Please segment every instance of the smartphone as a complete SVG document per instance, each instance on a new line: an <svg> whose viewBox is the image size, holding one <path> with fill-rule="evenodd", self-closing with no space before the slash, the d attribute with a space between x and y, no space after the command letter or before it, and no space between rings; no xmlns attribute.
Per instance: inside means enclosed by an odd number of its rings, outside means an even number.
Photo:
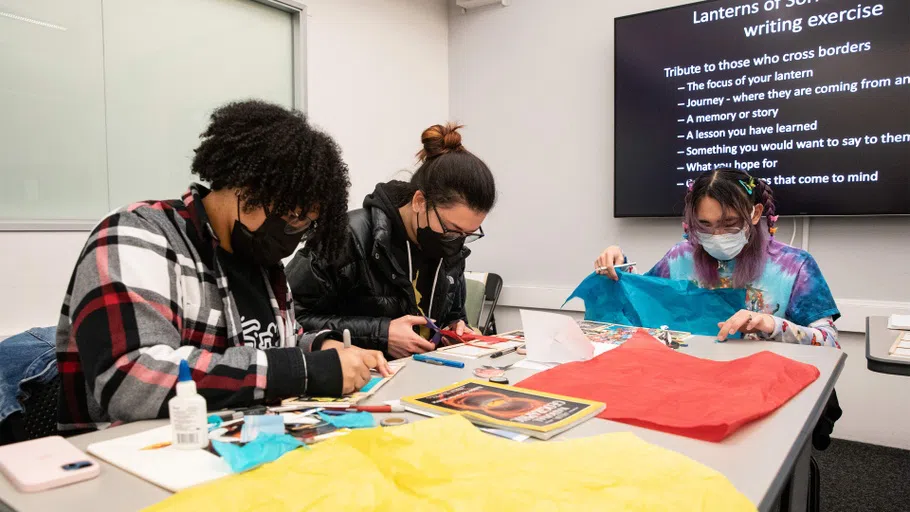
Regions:
<svg viewBox="0 0 910 512"><path fill-rule="evenodd" d="M50 436L0 447L0 470L20 492L37 492L90 479L99 475L100 471L98 463L60 436Z"/></svg>

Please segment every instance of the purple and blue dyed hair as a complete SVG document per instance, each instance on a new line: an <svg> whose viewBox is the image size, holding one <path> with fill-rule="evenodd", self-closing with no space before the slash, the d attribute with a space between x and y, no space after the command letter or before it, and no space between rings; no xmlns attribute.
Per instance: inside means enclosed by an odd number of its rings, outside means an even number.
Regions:
<svg viewBox="0 0 910 512"><path fill-rule="evenodd" d="M747 244L735 259L735 266L732 278L734 288L743 288L757 280L763 271L767 255L768 244L774 231L774 224L777 219L773 194L769 185L763 180L754 178L744 171L727 168L718 168L701 174L693 183L685 199L684 221L687 233L699 224L696 211L701 199L709 197L719 202L724 212L732 211L745 222L749 223ZM696 276L706 286L715 287L720 285L720 278L718 270L718 261L706 252L700 243L697 236L688 236L688 242L693 245ZM750 224L754 205L763 204L763 217L755 227Z"/></svg>

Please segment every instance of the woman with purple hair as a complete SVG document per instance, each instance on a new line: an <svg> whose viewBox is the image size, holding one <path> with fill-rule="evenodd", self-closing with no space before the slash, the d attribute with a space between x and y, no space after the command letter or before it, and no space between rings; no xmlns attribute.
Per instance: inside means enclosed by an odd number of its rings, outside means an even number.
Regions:
<svg viewBox="0 0 910 512"><path fill-rule="evenodd" d="M739 170L720 168L701 174L692 184L685 200L684 224L684 241L676 245L649 271L647 275L693 281L703 288L746 288L746 307L719 325L718 339L723 340L737 332L742 332L746 338L839 347L834 322L840 315L828 286L817 264L809 253L782 243L773 238L777 219L772 191L767 183ZM604 251L595 263L600 272L617 279L615 266L627 261L619 246L611 246Z"/></svg>

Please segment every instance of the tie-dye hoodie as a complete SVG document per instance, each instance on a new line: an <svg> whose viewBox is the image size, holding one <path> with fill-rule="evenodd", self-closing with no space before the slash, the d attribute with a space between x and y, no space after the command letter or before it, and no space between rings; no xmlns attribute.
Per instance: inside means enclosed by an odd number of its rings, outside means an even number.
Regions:
<svg viewBox="0 0 910 512"><path fill-rule="evenodd" d="M775 330L769 335L762 335L761 338L793 343L839 347L834 322L840 315L829 288L816 262L808 252L787 245L772 239L769 244L767 261L759 279L746 288L746 310L769 314L775 318ZM702 286L697 280L693 258L694 246L686 240L675 246L649 271L648 275L692 281ZM732 275L735 261L718 263L722 287L731 287Z"/></svg>

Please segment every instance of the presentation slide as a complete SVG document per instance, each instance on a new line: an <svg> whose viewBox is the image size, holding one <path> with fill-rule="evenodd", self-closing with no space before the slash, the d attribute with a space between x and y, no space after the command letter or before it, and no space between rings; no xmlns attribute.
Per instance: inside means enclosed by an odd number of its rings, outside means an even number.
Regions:
<svg viewBox="0 0 910 512"><path fill-rule="evenodd" d="M778 212L785 215L845 215L910 214L910 0L784 0L738 1L721 0L698 3L615 19L615 217L679 216L688 183L701 172L723 165L743 169L771 184L778 200Z"/></svg>

